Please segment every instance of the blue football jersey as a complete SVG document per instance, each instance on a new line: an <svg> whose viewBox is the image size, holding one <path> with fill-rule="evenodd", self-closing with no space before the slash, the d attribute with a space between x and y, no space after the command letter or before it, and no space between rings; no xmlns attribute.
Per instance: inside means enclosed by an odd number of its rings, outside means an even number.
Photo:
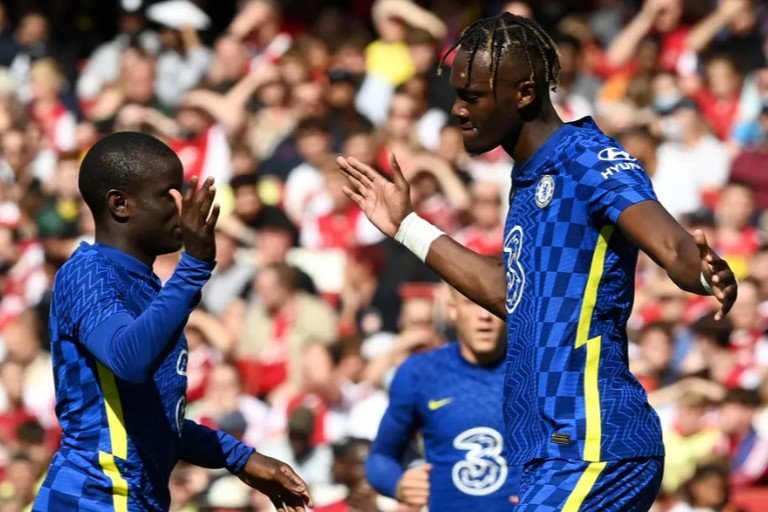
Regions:
<svg viewBox="0 0 768 512"><path fill-rule="evenodd" d="M628 369L626 323L632 307L637 250L615 225L625 207L656 198L649 179L640 163L613 139L602 133L590 117L560 127L524 164L513 168L510 207L505 226L503 257L507 279L508 347L504 402L506 437L511 463L522 464L533 459L562 458L603 461L664 455L659 419L648 403L646 393Z"/></svg>
<svg viewBox="0 0 768 512"><path fill-rule="evenodd" d="M437 511L506 510L511 509L510 498L517 494L520 468L516 466L509 466L505 458L503 436L504 429L500 397L503 391L504 361L489 367L470 364L460 354L458 343L451 343L440 349L412 356L398 369L390 390L390 404L381 423L367 466L367 475L372 484L382 493L393 496L396 484L403 472L399 463L408 444L419 431L422 437L426 461L431 464L429 509Z"/></svg>
<svg viewBox="0 0 768 512"><path fill-rule="evenodd" d="M184 419L187 363L187 342L181 330L158 363L151 380L136 384L118 379L86 349L80 340L110 315L123 311L137 318L160 291L161 283L148 266L113 248L82 244L57 274L53 289L50 324L51 344L57 401L56 412L63 431L62 445L55 455L33 510L123 510L167 510L170 500L168 485L169 474L177 460L177 448Z"/></svg>

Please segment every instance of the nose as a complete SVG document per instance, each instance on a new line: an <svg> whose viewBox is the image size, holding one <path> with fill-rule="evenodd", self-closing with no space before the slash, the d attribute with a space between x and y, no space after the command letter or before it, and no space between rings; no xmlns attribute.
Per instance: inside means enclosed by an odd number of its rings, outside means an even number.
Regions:
<svg viewBox="0 0 768 512"><path fill-rule="evenodd" d="M464 124L469 121L469 112L463 102L457 99L454 103L451 110L451 114L458 120L460 124Z"/></svg>

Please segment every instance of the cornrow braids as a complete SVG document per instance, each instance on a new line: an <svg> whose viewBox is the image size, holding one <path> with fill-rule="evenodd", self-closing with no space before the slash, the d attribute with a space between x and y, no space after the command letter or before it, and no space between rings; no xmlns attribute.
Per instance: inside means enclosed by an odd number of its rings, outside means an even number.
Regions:
<svg viewBox="0 0 768 512"><path fill-rule="evenodd" d="M469 82L473 64L478 51L487 51L491 57L491 70L490 87L494 90L502 57L509 52L520 52L528 65L531 80L536 81L534 59L540 60L543 70L543 79L549 89L555 91L558 83L560 72L559 56L556 44L550 35L532 20L505 12L497 16L481 19L468 26L457 40L441 58L438 74L440 74L448 56L455 51L462 49L468 53L466 81Z"/></svg>

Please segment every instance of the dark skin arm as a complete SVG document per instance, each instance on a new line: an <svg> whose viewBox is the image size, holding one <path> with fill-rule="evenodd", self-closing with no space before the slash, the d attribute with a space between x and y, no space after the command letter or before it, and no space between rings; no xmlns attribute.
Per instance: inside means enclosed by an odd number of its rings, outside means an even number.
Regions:
<svg viewBox="0 0 768 512"><path fill-rule="evenodd" d="M432 243L426 261L427 265L451 285L471 300L502 319L506 319L506 281L505 272L500 258L483 256L468 249L446 235L440 237ZM373 224L388 236L394 237L403 219L413 211L410 199L410 188L393 154L389 160L393 171L393 182L389 181L371 167L353 158L346 159L340 156L337 160L340 170L348 180L350 185L343 188L344 192L361 207Z"/></svg>
<svg viewBox="0 0 768 512"><path fill-rule="evenodd" d="M654 201L645 201L627 208L618 219L618 226L626 236L658 264L667 271L671 279L682 289L696 294L706 294L699 277L703 272L721 306L715 318L721 319L731 308L737 297L737 284L728 264L709 247L703 233L699 231L693 236L686 232L660 204ZM447 236L441 236L432 243L425 262L446 281L471 300L502 319L506 317L506 290L505 271L500 259L482 256L467 249ZM344 187L344 192L361 207L369 219L386 235L394 237L405 217L413 211L410 199L410 188L395 159L391 154L390 163L393 173L393 182L389 181L373 169L353 158L338 157L337 163L350 184Z"/></svg>
<svg viewBox="0 0 768 512"><path fill-rule="evenodd" d="M730 310L737 297L737 284L734 276L726 261L719 257L709 246L703 231L697 230L692 237L657 201L645 201L629 207L619 216L618 225L622 232L640 249L647 254L660 266L665 269L673 282L683 290L702 295L706 294L699 277L703 273L721 307L714 317L719 320Z"/></svg>

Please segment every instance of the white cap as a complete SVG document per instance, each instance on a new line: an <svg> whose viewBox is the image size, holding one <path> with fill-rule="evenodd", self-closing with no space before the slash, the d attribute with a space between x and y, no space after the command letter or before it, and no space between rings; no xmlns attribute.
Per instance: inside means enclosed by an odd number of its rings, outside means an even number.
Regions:
<svg viewBox="0 0 768 512"><path fill-rule="evenodd" d="M232 508L243 508L249 506L250 502L250 490L244 483L234 476L225 476L214 481L207 494L207 502L209 507Z"/></svg>
<svg viewBox="0 0 768 512"><path fill-rule="evenodd" d="M205 30L210 26L211 20L209 16L197 6L188 0L167 0L150 6L147 10L147 18L152 21L170 28L179 29L186 27L191 27L198 30Z"/></svg>

